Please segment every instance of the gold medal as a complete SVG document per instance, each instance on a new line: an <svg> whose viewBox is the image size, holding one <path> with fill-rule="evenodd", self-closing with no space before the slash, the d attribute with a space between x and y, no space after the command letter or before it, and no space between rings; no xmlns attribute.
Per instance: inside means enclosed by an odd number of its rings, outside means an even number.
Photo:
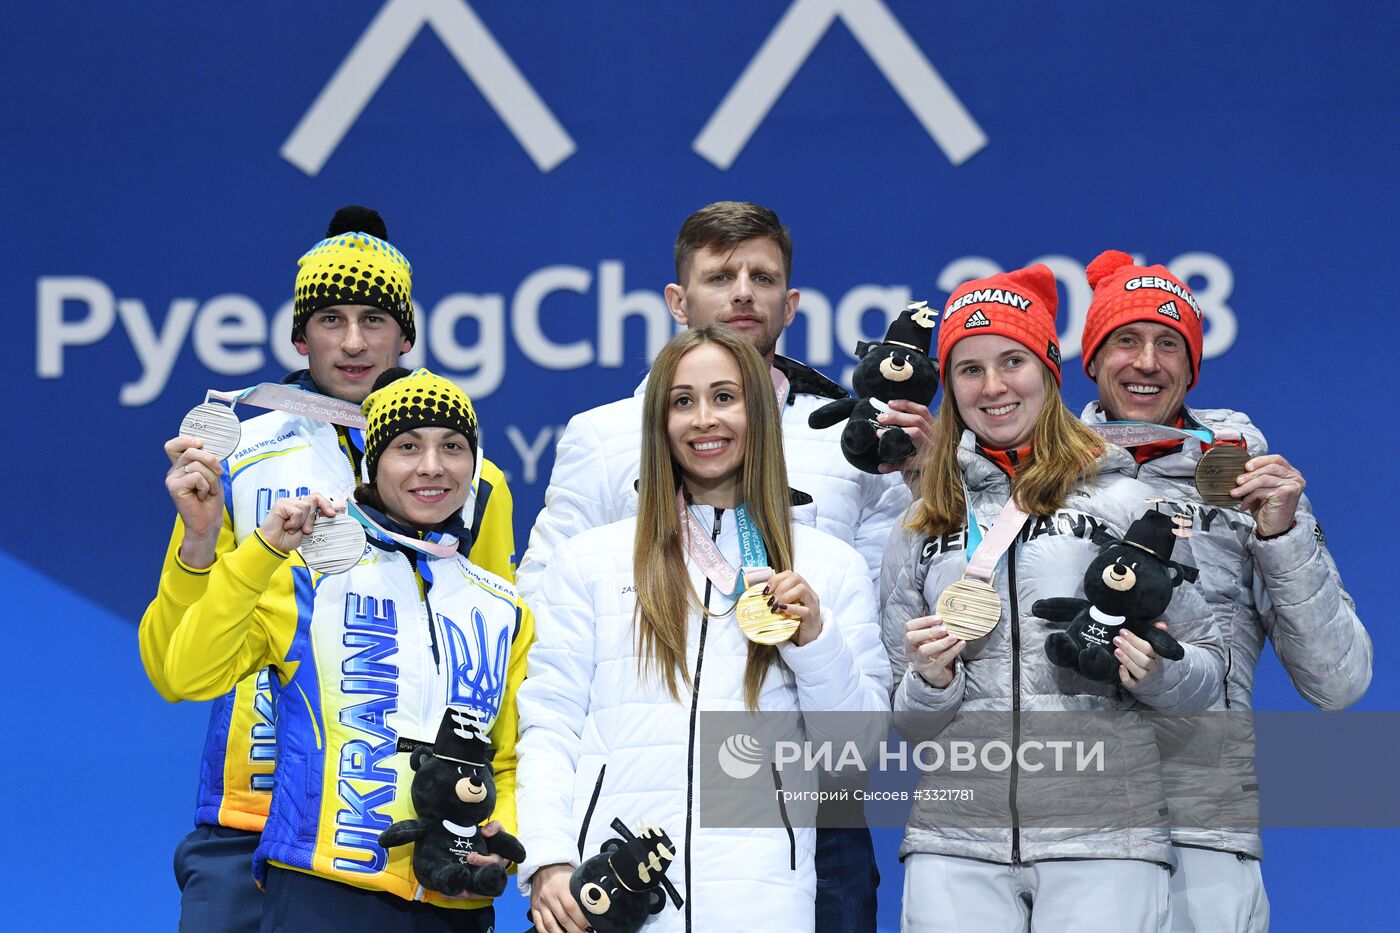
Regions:
<svg viewBox="0 0 1400 933"><path fill-rule="evenodd" d="M1232 445L1216 445L1206 451L1198 463L1195 473L1195 485L1202 499L1209 504L1224 508L1239 509L1242 501L1232 497L1229 492L1237 486L1236 480L1244 471L1244 465L1252 458L1245 447Z"/></svg>
<svg viewBox="0 0 1400 933"><path fill-rule="evenodd" d="M742 631L753 642L766 645L776 645L789 640L796 632L800 624L799 620L775 612L768 604L769 596L764 594L765 582L757 582L750 586L737 600L736 617Z"/></svg>
<svg viewBox="0 0 1400 933"><path fill-rule="evenodd" d="M993 630L1000 620L1002 609L999 594L991 583L970 577L963 577L946 588L939 597L936 608L937 613L947 631L966 642L985 636Z"/></svg>

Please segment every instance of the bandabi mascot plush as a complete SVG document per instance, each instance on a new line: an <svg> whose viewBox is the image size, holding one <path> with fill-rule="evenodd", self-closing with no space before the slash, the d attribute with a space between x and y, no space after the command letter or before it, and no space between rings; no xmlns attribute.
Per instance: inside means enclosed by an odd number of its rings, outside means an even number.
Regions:
<svg viewBox="0 0 1400 933"><path fill-rule="evenodd" d="M938 366L928 355L937 311L922 301L909 304L890 325L883 341L871 343L859 342L856 351L859 362L853 371L852 384L857 397L837 400L816 409L809 417L809 427L822 430L846 418L847 424L841 435L841 449L848 462L866 473L879 473L879 465L898 463L915 454L915 445L902 428L881 426L877 420L879 414L890 411L889 402L900 398L928 406L937 392Z"/></svg>
<svg viewBox="0 0 1400 933"><path fill-rule="evenodd" d="M480 825L491 818L496 802L496 788L478 712L469 709L449 707L444 713L434 745L414 748L409 762L415 774L410 788L417 819L396 822L379 835L379 843L384 849L415 842L412 865L421 886L450 896L469 892L485 897L499 897L507 883L507 871L497 864L469 865L467 855L498 855L511 862L520 863L527 853L518 839L503 830L489 837L480 832Z"/></svg>
<svg viewBox="0 0 1400 933"><path fill-rule="evenodd" d="M1119 663L1114 654L1113 640L1123 628L1146 641L1162 659L1181 660L1185 650L1173 636L1154 625L1170 603L1175 586L1197 579L1197 569L1172 561L1175 538L1188 536L1189 519L1167 515L1153 508L1132 523L1125 538L1108 543L1084 573L1085 598L1056 598L1037 600L1032 607L1033 614L1052 623L1068 623L1068 629L1048 635L1044 650L1056 666L1072 669L1093 681L1117 684Z"/></svg>
<svg viewBox="0 0 1400 933"><path fill-rule="evenodd" d="M583 911L590 927L596 933L638 933L649 917L663 911L668 896L678 910L683 906L683 899L665 874L676 854L675 845L665 831L656 826L643 826L639 835L634 835L619 818L610 824L619 837L606 840L597 854L584 861L570 876L570 892Z"/></svg>

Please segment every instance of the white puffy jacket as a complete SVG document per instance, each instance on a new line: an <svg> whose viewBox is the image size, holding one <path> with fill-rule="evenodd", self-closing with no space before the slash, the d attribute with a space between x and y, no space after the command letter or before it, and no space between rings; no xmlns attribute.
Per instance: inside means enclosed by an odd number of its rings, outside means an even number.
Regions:
<svg viewBox="0 0 1400 933"><path fill-rule="evenodd" d="M523 891L537 868L558 862L576 865L614 834L608 825L619 817L632 828L646 821L666 829L679 851L667 874L686 900L682 911L669 905L647 925L649 930L812 930L814 923L814 831L769 819L772 828L717 828L703 825L697 716L698 711L741 711L748 642L727 610L731 600L715 592L688 558L690 583L716 616L692 612L687 630L687 664L695 686L676 702L654 676L640 678L634 625L633 554L635 518L579 534L559 547L535 597L536 633L526 680L518 694L521 730L517 792L520 836L529 854L519 871ZM822 634L805 646L784 645L761 690L760 711L888 710L889 665L880 641L874 590L863 559L849 546L809 527L793 526L794 567L821 598ZM700 507L702 525L717 529L716 542L727 560L737 565L740 553L733 512ZM801 720L808 737L819 740L821 727L808 716ZM762 799L779 807L770 789Z"/></svg>
<svg viewBox="0 0 1400 933"><path fill-rule="evenodd" d="M808 426L808 417L816 408L847 394L840 386L805 365L779 356L774 365L790 380L791 388L781 419L790 486L813 497L815 509L795 509L794 520L817 528L852 545L864 556L873 581L878 581L879 565L892 527L912 499L899 474L874 475L861 472L846 461L839 447L844 421L820 431ZM572 417L557 444L555 461L543 508L536 519L517 576L518 591L530 603L557 546L577 533L635 515L637 507L636 485L640 461L643 384L632 397L592 409Z"/></svg>

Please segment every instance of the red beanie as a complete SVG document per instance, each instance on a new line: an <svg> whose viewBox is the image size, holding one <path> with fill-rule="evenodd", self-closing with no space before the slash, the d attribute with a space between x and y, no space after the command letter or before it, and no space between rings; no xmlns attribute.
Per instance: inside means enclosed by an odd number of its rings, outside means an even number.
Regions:
<svg viewBox="0 0 1400 933"><path fill-rule="evenodd" d="M1042 263L1030 267L966 282L953 291L948 301L939 327L937 352L940 371L947 379L947 363L952 347L962 338L988 334L1004 336L1022 344L1044 362L1057 381L1061 383L1060 352L1055 324L1058 302L1057 286L1052 271Z"/></svg>
<svg viewBox="0 0 1400 933"><path fill-rule="evenodd" d="M1083 362L1087 374L1094 356L1111 333L1119 327L1136 322L1150 322L1164 325L1177 331L1186 340L1192 369L1190 389L1197 383L1202 352L1202 317L1200 308L1190 290L1162 265L1143 267L1135 265L1131 256L1121 251L1108 250L1096 257L1086 268L1087 279L1094 292L1088 311L1081 341Z"/></svg>

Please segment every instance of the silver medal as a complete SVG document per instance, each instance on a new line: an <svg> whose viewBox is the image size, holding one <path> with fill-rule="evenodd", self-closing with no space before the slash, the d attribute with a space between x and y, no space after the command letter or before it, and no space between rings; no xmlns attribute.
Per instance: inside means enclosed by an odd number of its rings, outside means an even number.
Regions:
<svg viewBox="0 0 1400 933"><path fill-rule="evenodd" d="M202 449L213 454L221 460L225 459L234 452L242 435L239 420L230 407L218 403L206 402L192 408L182 420L179 431L180 436L197 438L203 441Z"/></svg>
<svg viewBox="0 0 1400 933"><path fill-rule="evenodd" d="M344 511L332 517L318 516L314 521L312 531L305 536L298 550L309 568L323 574L334 574L344 572L358 563L368 543L363 528L358 521Z"/></svg>

